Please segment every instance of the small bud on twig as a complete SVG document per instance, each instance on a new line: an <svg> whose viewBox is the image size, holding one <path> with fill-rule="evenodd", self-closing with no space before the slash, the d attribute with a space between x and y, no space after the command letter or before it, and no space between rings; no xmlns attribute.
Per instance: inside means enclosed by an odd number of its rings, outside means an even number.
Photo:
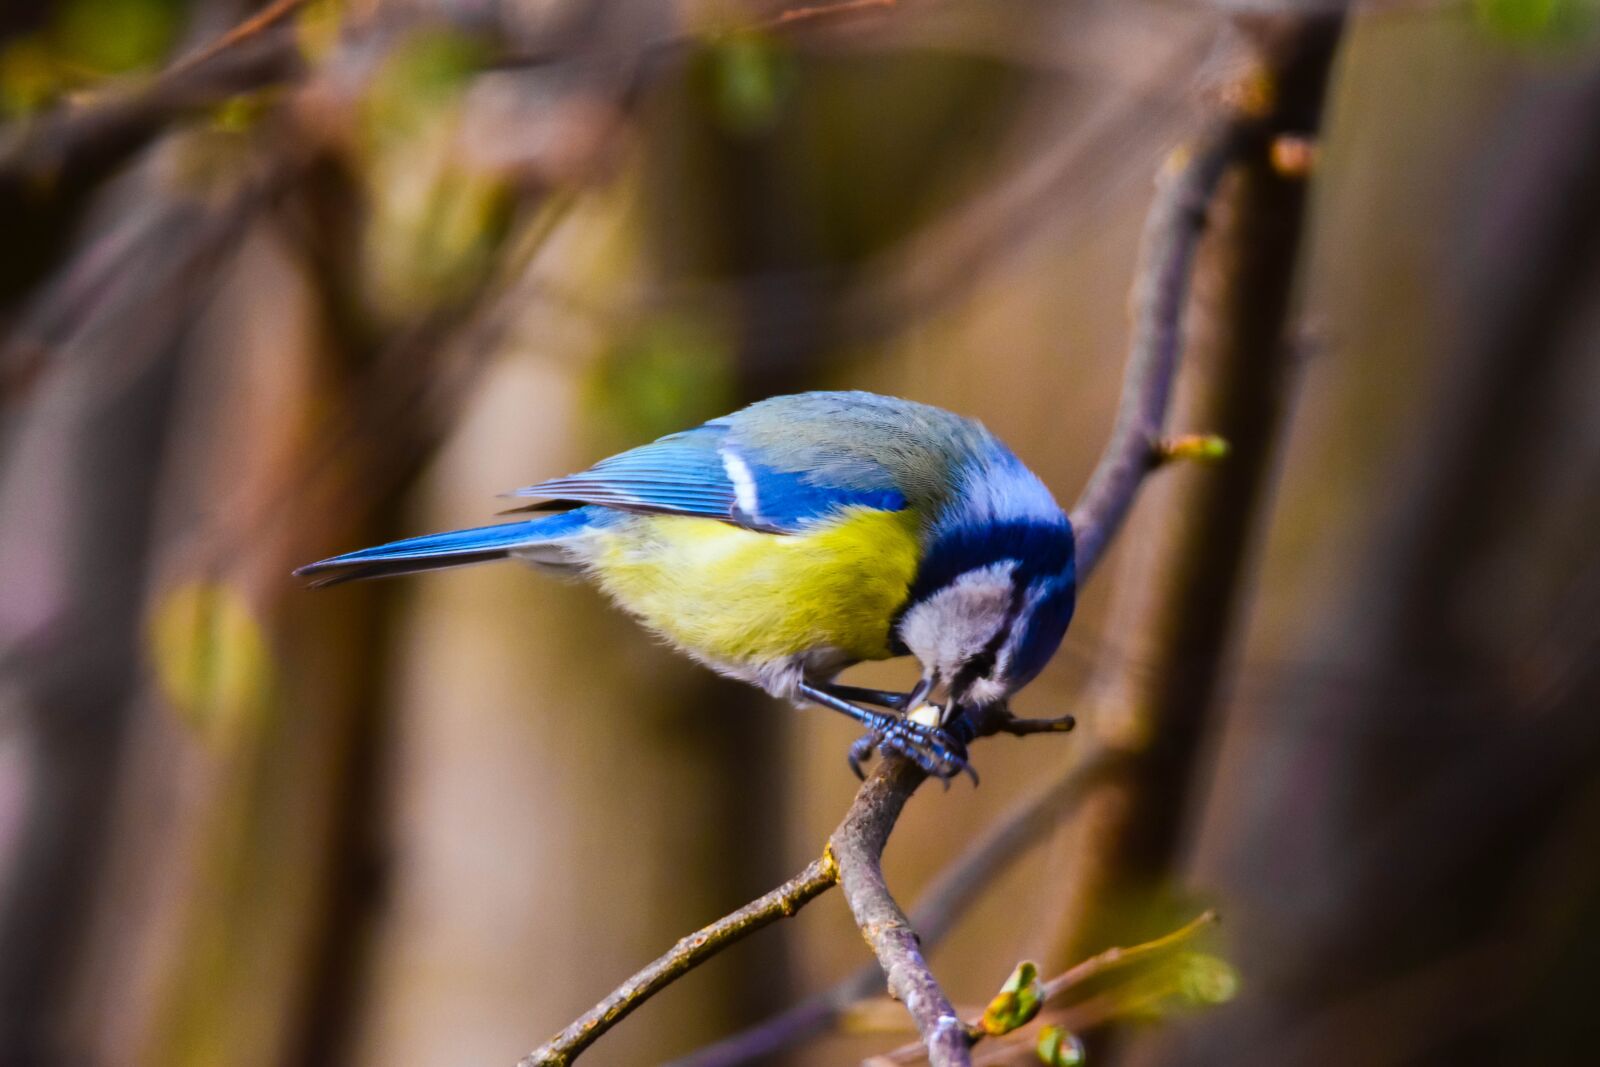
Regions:
<svg viewBox="0 0 1600 1067"><path fill-rule="evenodd" d="M1085 1062L1085 1051L1081 1040L1075 1035L1059 1026L1048 1026L1041 1031L1036 1049L1039 1060L1049 1067L1078 1067Z"/></svg>
<svg viewBox="0 0 1600 1067"><path fill-rule="evenodd" d="M1262 119L1270 115L1278 100L1278 86L1271 72L1266 67L1256 67L1225 86L1222 94L1225 105L1242 117L1253 119Z"/></svg>
<svg viewBox="0 0 1600 1067"><path fill-rule="evenodd" d="M1155 455L1157 465L1176 460L1185 460L1216 464L1226 458L1230 451L1230 446L1227 440L1216 434L1187 434L1161 440L1156 446Z"/></svg>
<svg viewBox="0 0 1600 1067"><path fill-rule="evenodd" d="M1308 137L1284 134L1273 139L1269 152L1270 162L1275 172L1285 178L1303 179L1309 176L1317 164L1318 150L1316 143Z"/></svg>
<svg viewBox="0 0 1600 1067"><path fill-rule="evenodd" d="M980 1025L982 1032L994 1036L1010 1033L1031 1021L1037 1014L1043 1002L1043 993L1036 965L1029 960L1018 964L998 993L985 1008Z"/></svg>

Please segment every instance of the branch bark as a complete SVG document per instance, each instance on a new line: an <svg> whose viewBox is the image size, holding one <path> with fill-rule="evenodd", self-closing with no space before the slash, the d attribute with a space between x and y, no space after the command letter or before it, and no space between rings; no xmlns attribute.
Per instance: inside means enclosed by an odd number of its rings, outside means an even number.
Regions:
<svg viewBox="0 0 1600 1067"><path fill-rule="evenodd" d="M1214 122L1191 150L1174 154L1148 217L1134 293L1136 317L1119 416L1108 445L1072 513L1081 583L1094 571L1106 545L1124 520L1146 475L1153 471L1182 343L1182 322L1195 255L1206 223L1206 207L1231 160L1260 130L1255 116L1232 113ZM935 1067L970 1064L966 1033L924 960L914 932L890 894L881 871L881 853L899 813L924 776L893 758L863 787L845 821L859 847L843 848L837 833L833 845L853 914L888 980L890 993L907 1005ZM979 727L980 735L1004 730L1002 720Z"/></svg>
<svg viewBox="0 0 1600 1067"><path fill-rule="evenodd" d="M933 879L910 914L911 923L926 951L943 942L987 886L1035 847L1044 844L1044 836L1073 805L1114 768L1114 760L1092 759L1080 762L1017 805L989 827L960 856ZM851 1005L873 993L883 979L877 963L869 963L847 978L756 1025L672 1062L667 1067L724 1067L761 1061L829 1029Z"/></svg>
<svg viewBox="0 0 1600 1067"><path fill-rule="evenodd" d="M861 788L847 816L833 836L832 848L839 865L841 886L858 927L877 958L891 995L900 1000L912 1017L935 1067L953 1067L970 1063L967 1036L959 1015L937 982L922 953L918 934L891 895L881 869L881 856L889 836L907 800L927 776L913 764L903 759L887 760Z"/></svg>
<svg viewBox="0 0 1600 1067"><path fill-rule="evenodd" d="M1141 266L1133 288L1134 323L1123 393L1112 435L1087 485L1071 513L1080 583L1092 572L1131 508L1139 483L1158 463L1160 439L1182 345L1183 312L1188 300L1194 260L1206 222L1206 210L1224 171L1240 148L1251 126L1232 115L1214 122L1193 147L1173 152L1143 229Z"/></svg>
<svg viewBox="0 0 1600 1067"><path fill-rule="evenodd" d="M1110 665L1091 682L1084 712L1094 731L1083 743L1124 752L1124 771L1088 797L1062 861L1066 903L1047 963L1060 968L1101 944L1135 942L1171 925L1180 903L1163 901L1157 889L1170 876L1197 758L1239 602L1253 524L1265 496L1272 447L1294 362L1288 336L1295 267L1304 223L1307 186L1302 173L1282 173L1272 162L1275 137L1314 135L1343 22L1335 14L1241 20L1254 58L1234 94L1251 116L1236 142L1239 161L1212 207L1213 235L1197 265L1189 357L1192 369L1181 404L1183 422L1221 435L1232 447L1226 462L1162 486L1155 508L1143 513L1107 638L1139 669Z"/></svg>
<svg viewBox="0 0 1600 1067"><path fill-rule="evenodd" d="M826 853L787 882L741 908L677 942L673 948L635 974L568 1027L522 1059L519 1067L567 1067L582 1051L656 993L735 942L780 919L794 915L801 907L836 884L840 873L831 854Z"/></svg>

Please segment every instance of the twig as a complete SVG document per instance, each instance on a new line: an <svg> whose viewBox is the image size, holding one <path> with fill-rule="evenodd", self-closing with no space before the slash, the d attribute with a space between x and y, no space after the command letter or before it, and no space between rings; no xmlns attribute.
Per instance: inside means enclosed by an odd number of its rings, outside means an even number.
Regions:
<svg viewBox="0 0 1600 1067"><path fill-rule="evenodd" d="M1204 226L1206 205L1249 126L1233 116L1212 126L1191 153L1179 157L1159 187L1146 224L1140 268L1135 285L1135 327L1118 419L1106 449L1072 515L1077 542L1079 581L1086 579L1129 510L1141 481L1152 470L1181 346L1181 324L1195 253ZM903 807L926 775L905 760L889 757L862 787L831 841L839 881L861 932L876 956L891 993L907 1006L935 1066L970 1064L966 1030L926 963L916 930L890 894L880 866L882 851ZM745 1054L758 1044L765 1050L811 1031L838 1011L830 995L807 1002L808 1013L787 1027L761 1028L745 1041L723 1045L741 1058L702 1058L684 1062L747 1062ZM1009 837L994 864L962 869L963 883L952 913L964 909L970 895L966 877L981 884L1024 847ZM572 1045L565 1059L528 1058L523 1064L564 1063L601 1033L590 1022L581 1044ZM650 987L650 994L691 967L692 963ZM633 985L636 977L595 1010L600 1011ZM596 1015L592 1013L562 1033L571 1034ZM1054 788L1039 798L1042 808L1056 795ZM1003 719L990 723L988 733L1004 730ZM1017 821L1029 823L1036 812L1027 811ZM608 1027L626 1012L609 1017Z"/></svg>
<svg viewBox="0 0 1600 1067"><path fill-rule="evenodd" d="M818 19L858 13L873 9L893 8L899 0L839 0L841 2L802 6L786 9L767 24L774 27L785 27L800 23Z"/></svg>
<svg viewBox="0 0 1600 1067"><path fill-rule="evenodd" d="M1186 943L1217 922L1218 916L1214 910L1207 910L1180 928L1153 940L1129 947L1111 947L1089 958L1041 985L1040 1007L1046 1007L1073 989L1104 974L1129 967L1167 953ZM872 1064L906 1064L919 1062L924 1051L920 1043L911 1042L871 1059ZM965 1024L973 1045L992 1035L982 1029L979 1018Z"/></svg>
<svg viewBox="0 0 1600 1067"><path fill-rule="evenodd" d="M1249 126L1233 115L1214 124L1191 149L1173 153L1144 226L1140 267L1133 290L1133 334L1117 420L1105 450L1071 514L1080 582L1092 571L1131 507L1137 486L1154 465L1181 346L1183 313L1191 286L1194 259L1206 221L1206 208L1228 163L1235 157Z"/></svg>
<svg viewBox="0 0 1600 1067"><path fill-rule="evenodd" d="M1095 719L1095 742L1128 751L1127 772L1085 803L1085 817L1062 860L1061 897L1045 962L1054 969L1076 961L1093 947L1154 932L1126 907L1127 889L1167 883L1180 852L1185 814L1199 784L1196 773L1243 602L1252 534L1270 483L1274 444L1296 360L1289 338L1293 290L1309 194L1305 181L1280 174L1269 163L1274 135L1314 132L1342 24L1336 16L1266 15L1235 20L1248 43L1249 60L1227 97L1240 116L1233 121L1237 163L1226 190L1210 202L1215 226L1196 274L1185 347L1207 373L1191 377L1183 406L1185 423L1219 435L1232 447L1226 462L1200 477L1183 480L1143 515L1108 629L1144 668L1136 672L1114 667L1097 672L1085 690L1082 711Z"/></svg>
<svg viewBox="0 0 1600 1067"><path fill-rule="evenodd" d="M1207 206L1225 169L1253 128L1247 118L1232 115L1213 124L1188 153L1175 153L1147 217L1134 293L1135 323L1117 423L1093 475L1072 512L1080 583L1090 575L1129 509L1143 478L1152 471L1181 347L1181 323ZM915 930L890 896L881 871L881 851L896 818L924 776L898 759L889 759L858 794L845 821L863 847L841 850L837 834L833 846L854 915L890 983L890 991L908 1005L934 1063L968 1063L965 1033L924 961ZM828 1025L870 980L858 975L753 1029L679 1062L679 1067L723 1067L765 1056ZM1026 848L1025 843L1005 835L1002 848L963 857L948 872L962 886L946 912L952 922L985 883ZM1057 805L1081 766L1008 820L1008 827L1027 825ZM1003 718L990 723L988 732L1006 732ZM1114 757L1108 754L1091 759L1097 770Z"/></svg>
<svg viewBox="0 0 1600 1067"><path fill-rule="evenodd" d="M794 915L804 905L839 882L839 871L831 854L826 853L787 882L741 908L677 942L673 948L634 975L562 1031L522 1059L520 1067L565 1067L593 1042L660 990L736 941L780 919Z"/></svg>
<svg viewBox="0 0 1600 1067"><path fill-rule="evenodd" d="M196 63L181 64L136 86L109 88L85 102L64 104L34 120L0 128L0 196L32 203L47 196L58 199L90 189L168 129L170 122L216 104L230 96L293 80L303 68L302 57L288 36L250 34L229 47L207 56L204 70Z"/></svg>
<svg viewBox="0 0 1600 1067"><path fill-rule="evenodd" d="M308 0L273 0L259 11L248 17L201 49L177 60L158 76L162 79L176 77L212 59L223 52L266 31L305 6Z"/></svg>
<svg viewBox="0 0 1600 1067"><path fill-rule="evenodd" d="M911 914L911 923L920 935L925 951L940 944L992 880L1043 841L1042 835L1079 799L1114 769L1115 760L1100 755L1081 762L1020 803L991 826L929 884ZM881 970L874 964L868 964L849 977L765 1021L673 1062L667 1067L725 1067L761 1061L832 1026L849 1006L872 993L882 982Z"/></svg>
<svg viewBox="0 0 1600 1067"><path fill-rule="evenodd" d="M846 900L867 943L877 957L891 995L902 1002L915 1023L934 1067L961 1067L970 1063L967 1035L959 1016L925 962L916 930L891 896L881 869L881 855L905 802L927 776L907 760L887 760L863 786L831 842Z"/></svg>
<svg viewBox="0 0 1600 1067"><path fill-rule="evenodd" d="M1188 941L1219 920L1216 910L1208 909L1182 927L1163 936L1131 947L1112 947L1084 961L1044 984L1043 999L1047 1003L1070 989L1104 973L1141 962L1152 956L1162 954Z"/></svg>
<svg viewBox="0 0 1600 1067"><path fill-rule="evenodd" d="M1145 227L1140 269L1134 286L1135 325L1119 416L1108 445L1073 513L1080 582L1092 572L1110 538L1128 512L1141 482L1154 466L1152 458L1164 421L1181 346L1181 327L1195 254L1205 224L1205 209L1222 175L1253 125L1248 120L1231 115L1213 124L1191 152L1176 154L1159 187ZM965 1032L922 957L915 933L889 893L881 872L881 850L903 805L925 776L891 759L859 792L846 821L863 847L843 849L837 835L834 844L842 881L861 930L882 965L891 993L906 1003L935 1065L970 1063Z"/></svg>
<svg viewBox="0 0 1600 1067"><path fill-rule="evenodd" d="M997 718L985 733L1004 734L1021 737L1047 733L1064 733L1072 731L1076 725L1076 717L1069 715L1044 719L1019 718L1014 716L1007 715Z"/></svg>

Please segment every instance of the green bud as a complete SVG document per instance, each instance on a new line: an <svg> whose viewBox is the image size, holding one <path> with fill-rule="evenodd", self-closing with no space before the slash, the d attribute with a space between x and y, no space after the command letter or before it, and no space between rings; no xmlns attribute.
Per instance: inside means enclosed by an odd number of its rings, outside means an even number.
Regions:
<svg viewBox="0 0 1600 1067"><path fill-rule="evenodd" d="M1213 434L1187 434L1163 441L1161 448L1161 457L1165 460L1188 460L1206 463L1217 463L1226 458L1230 451L1230 443L1221 436Z"/></svg>
<svg viewBox="0 0 1600 1067"><path fill-rule="evenodd" d="M1036 965L1028 960L1018 964L998 993L985 1008L981 1025L984 1031L992 1035L1006 1034L1030 1022L1041 1008L1043 992Z"/></svg>
<svg viewBox="0 0 1600 1067"><path fill-rule="evenodd" d="M1077 1036L1059 1026L1048 1026L1041 1031L1036 1050L1039 1060L1048 1067L1078 1067L1085 1062L1086 1056L1083 1044Z"/></svg>

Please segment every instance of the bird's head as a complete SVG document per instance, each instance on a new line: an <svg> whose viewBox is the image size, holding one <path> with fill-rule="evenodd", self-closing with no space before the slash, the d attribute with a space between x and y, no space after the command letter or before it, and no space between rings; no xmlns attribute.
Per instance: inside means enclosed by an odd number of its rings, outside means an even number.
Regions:
<svg viewBox="0 0 1600 1067"><path fill-rule="evenodd" d="M933 540L893 631L898 650L916 656L924 671L912 704L931 698L941 699L951 712L972 710L1001 702L1035 678L1057 650L1074 610L1076 588L1072 529L1063 516L1059 521L1029 520L958 527Z"/></svg>

